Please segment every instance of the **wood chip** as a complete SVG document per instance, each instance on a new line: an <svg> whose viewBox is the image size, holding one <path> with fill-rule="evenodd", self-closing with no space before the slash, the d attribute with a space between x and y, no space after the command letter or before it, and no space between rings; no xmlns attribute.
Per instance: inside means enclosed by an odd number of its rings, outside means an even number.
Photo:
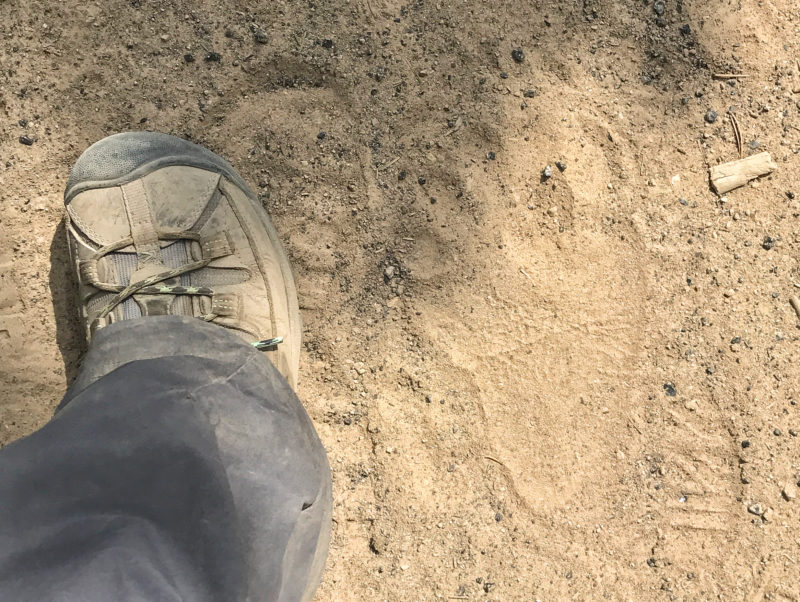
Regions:
<svg viewBox="0 0 800 602"><path fill-rule="evenodd" d="M710 172L711 185L718 194L722 194L739 187L756 178L770 173L778 168L767 151L745 158L711 167Z"/></svg>

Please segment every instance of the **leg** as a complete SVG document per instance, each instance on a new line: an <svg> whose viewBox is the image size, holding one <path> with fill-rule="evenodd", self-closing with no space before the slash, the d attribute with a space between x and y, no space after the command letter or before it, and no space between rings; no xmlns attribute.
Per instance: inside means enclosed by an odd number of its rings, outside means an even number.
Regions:
<svg viewBox="0 0 800 602"><path fill-rule="evenodd" d="M0 600L33 600L308 600L319 582L327 550L331 510L330 476L324 450L306 413L290 387L264 355L227 330L187 317L163 316L118 322L97 332L82 371L52 421L36 433L0 451Z"/></svg>

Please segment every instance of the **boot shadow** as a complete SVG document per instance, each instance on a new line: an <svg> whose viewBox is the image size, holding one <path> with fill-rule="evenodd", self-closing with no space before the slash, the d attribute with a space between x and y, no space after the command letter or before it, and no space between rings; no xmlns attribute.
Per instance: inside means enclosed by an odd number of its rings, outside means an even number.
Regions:
<svg viewBox="0 0 800 602"><path fill-rule="evenodd" d="M79 371L81 360L86 351L87 346L78 315L79 301L78 288L70 261L67 241L65 220L61 220L55 232L50 247L51 265L49 275L49 282L56 324L56 341L64 363L67 386L72 383Z"/></svg>

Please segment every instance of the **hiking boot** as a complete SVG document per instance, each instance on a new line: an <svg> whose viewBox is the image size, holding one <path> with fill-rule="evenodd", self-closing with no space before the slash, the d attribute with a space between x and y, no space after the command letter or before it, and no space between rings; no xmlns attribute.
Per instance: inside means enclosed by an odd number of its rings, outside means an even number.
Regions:
<svg viewBox="0 0 800 602"><path fill-rule="evenodd" d="M249 187L227 162L209 150L182 139L160 133L134 132L110 136L89 147L74 164L65 192L69 252L78 277L81 313L89 341L96 330L114 322L158 315L189 315L231 329L258 348L264 350L292 387L296 387L301 333L301 323L294 282L288 260L269 217Z"/></svg>

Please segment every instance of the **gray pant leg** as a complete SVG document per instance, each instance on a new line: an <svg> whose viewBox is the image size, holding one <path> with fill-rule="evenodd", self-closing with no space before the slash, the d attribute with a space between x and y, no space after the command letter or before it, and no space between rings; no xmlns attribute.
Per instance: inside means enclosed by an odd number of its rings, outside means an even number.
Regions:
<svg viewBox="0 0 800 602"><path fill-rule="evenodd" d="M0 600L31 601L187 600L212 601L309 600L318 585L327 552L331 512L330 474L325 452L299 400L265 356L220 327L189 318L166 316L117 323L98 332L79 375L50 424L0 451Z"/></svg>

